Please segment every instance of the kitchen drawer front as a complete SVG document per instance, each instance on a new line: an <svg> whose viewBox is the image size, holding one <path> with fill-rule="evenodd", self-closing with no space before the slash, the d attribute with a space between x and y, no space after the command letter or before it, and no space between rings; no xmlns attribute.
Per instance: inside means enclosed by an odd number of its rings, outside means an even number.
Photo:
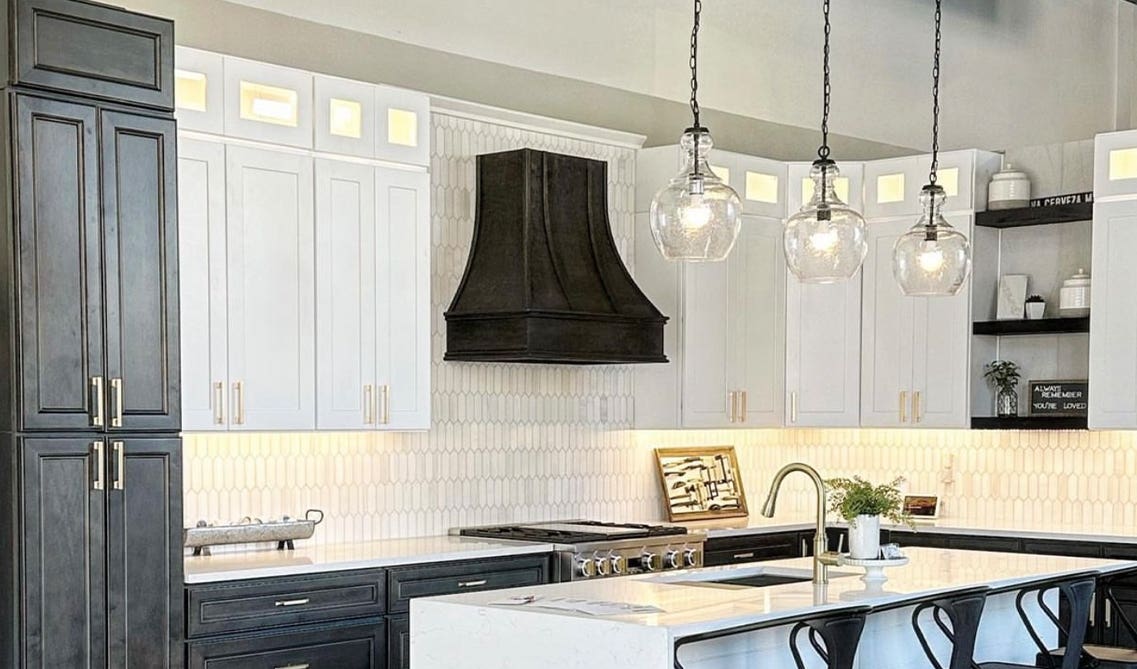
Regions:
<svg viewBox="0 0 1137 669"><path fill-rule="evenodd" d="M1074 541L1023 539L1022 544L1022 552L1029 554L1065 556L1070 557L1100 558L1102 554L1102 544Z"/></svg>
<svg viewBox="0 0 1137 669"><path fill-rule="evenodd" d="M909 547L949 548L951 536L938 533L928 533L893 530L890 537L891 541L900 545L901 548Z"/></svg>
<svg viewBox="0 0 1137 669"><path fill-rule="evenodd" d="M194 638L218 634L264 629L288 625L323 622L350 618L381 615L385 609L385 575L382 570L345 574L289 579L271 579L233 584L216 584L205 586L191 586L188 590L189 621L188 636Z"/></svg>
<svg viewBox="0 0 1137 669"><path fill-rule="evenodd" d="M1106 559L1137 560L1137 545L1133 544L1117 544L1105 543L1100 545L1102 549L1102 557ZM1136 579L1137 581L1137 574L1126 573L1125 576Z"/></svg>
<svg viewBox="0 0 1137 669"><path fill-rule="evenodd" d="M410 663L410 623L409 616L403 615L388 618L388 636L387 645L388 669L409 669Z"/></svg>
<svg viewBox="0 0 1137 669"><path fill-rule="evenodd" d="M479 591L539 585L550 582L550 561L548 555L539 555L488 561L479 561L448 563L391 569L388 573L388 609L390 613L404 613L409 611L409 601L414 598L446 595L474 591Z"/></svg>
<svg viewBox="0 0 1137 669"><path fill-rule="evenodd" d="M112 7L73 0L17 0L15 15L15 43L12 75L15 83L170 110L174 108L173 41L173 22Z"/></svg>
<svg viewBox="0 0 1137 669"><path fill-rule="evenodd" d="M740 563L802 557L804 552L809 553L808 540L804 544L805 535L796 532L735 537L708 540L704 547L704 566L716 566Z"/></svg>
<svg viewBox="0 0 1137 669"><path fill-rule="evenodd" d="M949 547L958 550L967 550L1014 553L1022 553L1022 541L1017 538L1006 537L952 536L949 542Z"/></svg>
<svg viewBox="0 0 1137 669"><path fill-rule="evenodd" d="M384 619L374 618L348 624L307 628L300 631L267 635L250 635L219 640L191 642L188 647L188 669L379 669L386 667L386 631Z"/></svg>

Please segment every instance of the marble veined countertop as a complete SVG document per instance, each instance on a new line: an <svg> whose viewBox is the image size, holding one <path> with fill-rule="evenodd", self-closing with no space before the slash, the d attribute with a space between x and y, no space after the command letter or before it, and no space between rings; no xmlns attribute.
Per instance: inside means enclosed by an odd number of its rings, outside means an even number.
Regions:
<svg viewBox="0 0 1137 669"><path fill-rule="evenodd" d="M210 556L187 556L184 561L185 583L191 584L383 567L411 564L499 557L551 552L554 548L552 544L509 542L444 535L426 537L316 546L299 546L294 550L266 550L220 553Z"/></svg>
<svg viewBox="0 0 1137 669"><path fill-rule="evenodd" d="M942 518L937 520L917 521L913 527L885 525L884 527L901 530L913 529L918 532L1004 537L1137 544L1137 524L1117 522L1071 523L1038 522L991 519L974 520L951 518ZM815 524L814 516L791 515L767 518L757 514L746 518L681 523L691 530L704 532L711 538L814 529ZM829 526L844 526L844 522L830 514Z"/></svg>

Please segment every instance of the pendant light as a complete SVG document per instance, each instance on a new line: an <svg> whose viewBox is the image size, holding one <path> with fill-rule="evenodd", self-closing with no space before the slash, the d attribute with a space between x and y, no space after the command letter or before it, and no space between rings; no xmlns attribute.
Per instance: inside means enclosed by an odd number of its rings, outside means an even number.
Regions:
<svg viewBox="0 0 1137 669"><path fill-rule="evenodd" d="M836 163L829 158L828 133L828 121L830 109L830 0L823 0L824 25L822 142L810 173L813 184L813 196L799 211L787 220L784 232L784 245L787 263L794 275L803 283L834 283L852 278L861 267L868 251L865 221L862 215L840 200L835 191L835 182L840 173Z"/></svg>
<svg viewBox="0 0 1137 669"><path fill-rule="evenodd" d="M967 237L948 223L941 213L946 197L944 189L937 184L938 156L940 56L941 34L941 0L935 0L935 51L933 69L933 113L932 158L928 184L921 190L920 201L923 212L915 226L897 240L894 248L893 273L904 294L910 296L953 296L959 293L970 272L971 266L971 247Z"/></svg>
<svg viewBox="0 0 1137 669"><path fill-rule="evenodd" d="M706 157L713 144L709 130L701 125L697 91L698 87L697 72L698 37L702 0L694 0L694 16L690 47L691 94L690 105L694 124L685 130L680 141L687 160L683 170L655 195L650 208L650 225L654 241L664 257L669 260L697 262L723 260L730 254L741 227L741 200L738 194L712 171Z"/></svg>

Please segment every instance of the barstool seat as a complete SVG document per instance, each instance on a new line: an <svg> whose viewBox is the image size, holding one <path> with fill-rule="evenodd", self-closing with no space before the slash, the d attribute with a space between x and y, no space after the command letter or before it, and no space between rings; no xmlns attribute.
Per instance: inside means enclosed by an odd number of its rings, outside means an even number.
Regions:
<svg viewBox="0 0 1137 669"><path fill-rule="evenodd" d="M1093 666L1097 669L1137 669L1137 650L1117 647L1094 645L1084 645L1083 650L1083 656L1091 658L1094 662ZM1059 663L1065 652L1064 647L1051 652L1050 656ZM1037 667L1048 667L1046 657L1040 654L1036 663Z"/></svg>

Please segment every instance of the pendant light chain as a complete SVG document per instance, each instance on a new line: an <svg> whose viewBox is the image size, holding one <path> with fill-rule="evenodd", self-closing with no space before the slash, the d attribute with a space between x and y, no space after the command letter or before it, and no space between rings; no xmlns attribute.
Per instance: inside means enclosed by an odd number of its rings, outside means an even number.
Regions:
<svg viewBox="0 0 1137 669"><path fill-rule="evenodd" d="M697 99L698 85L697 71L698 53L698 34L700 26L700 18L702 7L702 0L694 0L693 26L691 34L689 64L691 72L691 86L690 106L693 117L694 143L694 174L699 176L699 152L700 134L702 130L700 119L700 107Z"/></svg>
<svg viewBox="0 0 1137 669"><path fill-rule="evenodd" d="M829 127L828 122L830 111L831 86L830 81L830 35L831 31L830 16L830 0L823 0L824 28L823 67L823 114L821 126L822 138L822 143L818 151L818 155L821 160L828 160L830 153L828 142Z"/></svg>
<svg viewBox="0 0 1137 669"><path fill-rule="evenodd" d="M935 7L935 41L933 67L932 73L933 77L933 88L932 92L933 100L932 154L932 159L929 180L930 184L934 186L937 182L939 141L939 124L940 108L939 97L941 42L942 0L936 0Z"/></svg>

